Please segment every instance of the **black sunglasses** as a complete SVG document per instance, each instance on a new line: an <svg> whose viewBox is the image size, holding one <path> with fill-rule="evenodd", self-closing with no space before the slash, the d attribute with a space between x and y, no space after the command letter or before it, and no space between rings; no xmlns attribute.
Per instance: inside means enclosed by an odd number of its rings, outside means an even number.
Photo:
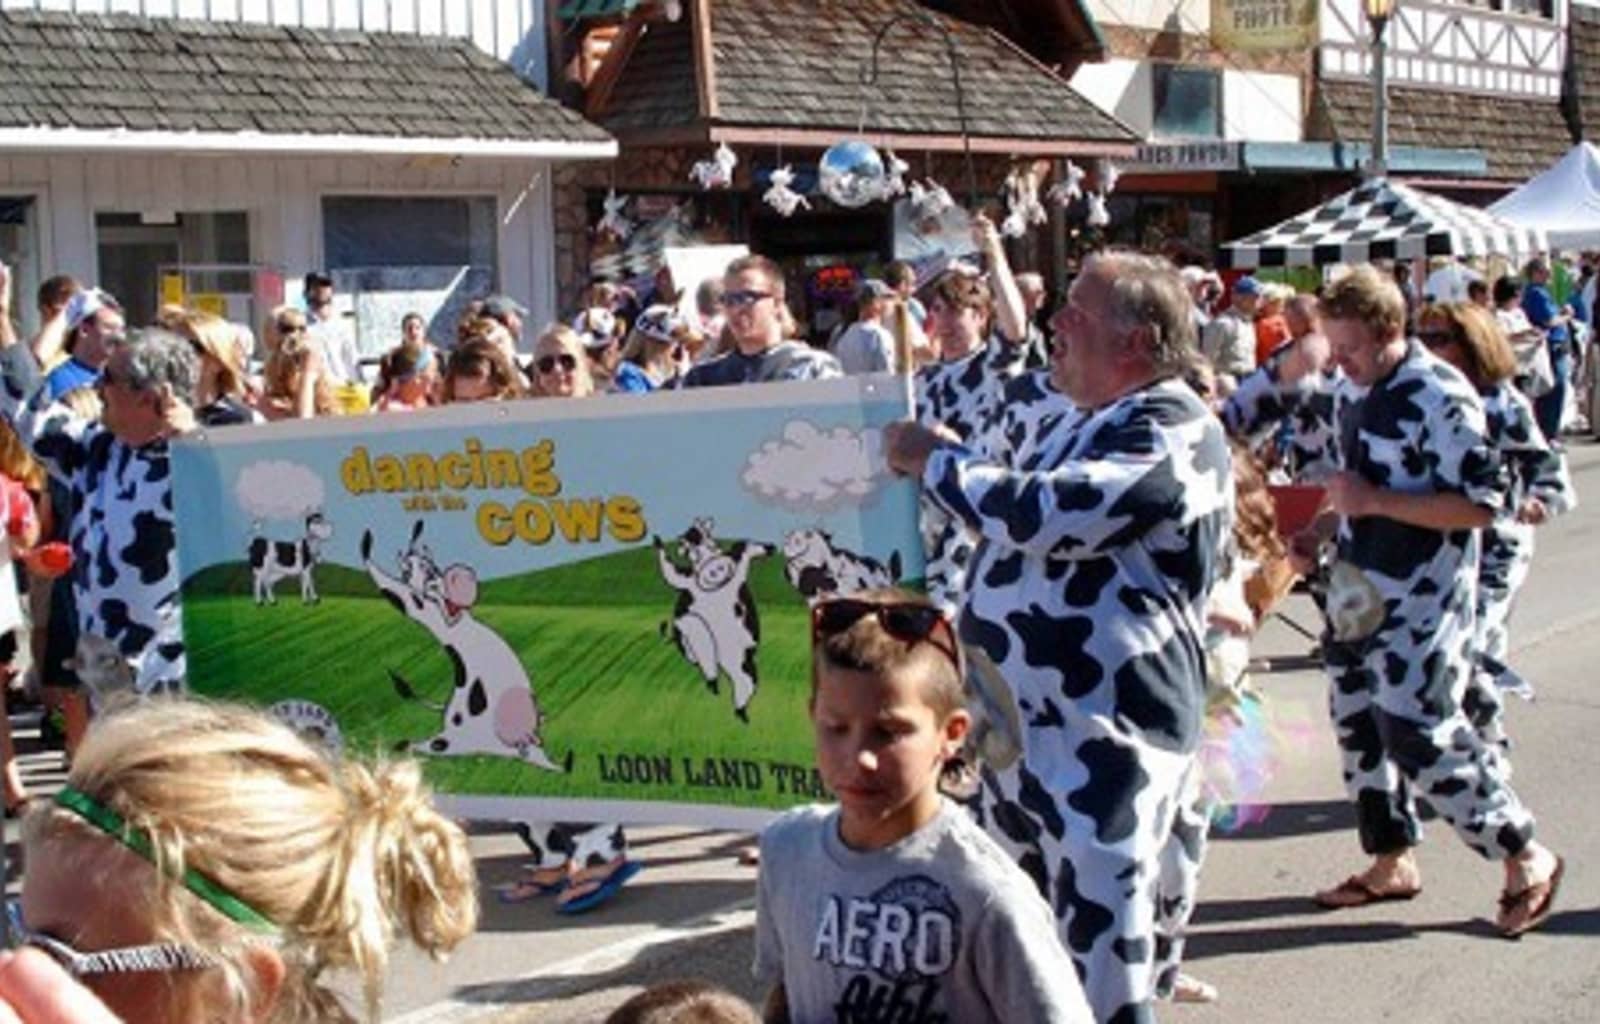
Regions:
<svg viewBox="0 0 1600 1024"><path fill-rule="evenodd" d="M730 308L742 308L750 306L762 300L773 297L773 292L745 289L725 292L718 300L721 305Z"/></svg>
<svg viewBox="0 0 1600 1024"><path fill-rule="evenodd" d="M577 365L577 361L575 357L567 352L556 355L548 355L540 357L535 361L535 367L539 373L548 374L554 372L557 365L567 372L575 372Z"/></svg>
<svg viewBox="0 0 1600 1024"><path fill-rule="evenodd" d="M929 605L907 602L884 603L848 598L835 598L818 603L812 610L812 644L823 638L845 632L868 615L874 615L879 625L893 637L908 644L929 643L946 657L959 674L962 670L959 648L951 622L940 609Z"/></svg>
<svg viewBox="0 0 1600 1024"><path fill-rule="evenodd" d="M1454 332L1447 330L1418 331L1418 339L1428 348L1435 349L1444 347L1456 341Z"/></svg>
<svg viewBox="0 0 1600 1024"><path fill-rule="evenodd" d="M281 335L286 335L296 333L304 329L301 325L285 323L279 323L275 325L277 332Z"/></svg>

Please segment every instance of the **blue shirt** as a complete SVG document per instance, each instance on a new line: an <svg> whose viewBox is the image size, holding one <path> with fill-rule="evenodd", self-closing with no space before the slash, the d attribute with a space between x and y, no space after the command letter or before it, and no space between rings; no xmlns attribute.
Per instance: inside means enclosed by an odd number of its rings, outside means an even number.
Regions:
<svg viewBox="0 0 1600 1024"><path fill-rule="evenodd" d="M92 386L100 377L99 371L89 367L70 356L66 361L53 369L46 377L46 383L51 401L56 401L69 392L83 386Z"/></svg>
<svg viewBox="0 0 1600 1024"><path fill-rule="evenodd" d="M1568 332L1565 324L1552 326L1552 322L1561 312L1546 286L1535 284L1528 284L1524 290L1522 304L1523 309L1532 325L1548 331L1548 340L1552 345L1565 343L1568 339Z"/></svg>
<svg viewBox="0 0 1600 1024"><path fill-rule="evenodd" d="M613 377L613 387L616 392L637 394L650 392L656 390L656 386L652 379L639 367L632 362L624 361L618 365Z"/></svg>

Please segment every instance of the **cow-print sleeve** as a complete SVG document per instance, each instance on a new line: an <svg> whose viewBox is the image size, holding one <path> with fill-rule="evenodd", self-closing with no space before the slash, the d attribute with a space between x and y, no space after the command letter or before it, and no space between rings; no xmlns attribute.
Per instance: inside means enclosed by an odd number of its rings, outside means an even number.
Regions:
<svg viewBox="0 0 1600 1024"><path fill-rule="evenodd" d="M1263 444L1295 407L1298 391L1294 389L1284 389L1279 380L1278 368L1282 355L1276 352L1268 361L1240 379L1234 392L1227 397L1222 409L1222 418L1229 434L1244 441L1253 448Z"/></svg>
<svg viewBox="0 0 1600 1024"><path fill-rule="evenodd" d="M105 429L97 423L80 416L67 406L51 400L48 385L42 385L26 403L16 401L9 386L0 389L0 413L8 419L18 436L46 470L64 482L70 483L72 476L87 462L91 441Z"/></svg>
<svg viewBox="0 0 1600 1024"><path fill-rule="evenodd" d="M1147 531L1167 521L1183 502L1182 472L1161 431L1146 419L1133 418L1101 428L1114 434L1114 444L1097 446L1096 457L1068 460L1048 471L1020 471L984 459L970 448L948 444L930 455L923 477L924 489L935 502L991 543L1017 548L1039 557L1074 558L1094 557L1138 539Z"/></svg>
<svg viewBox="0 0 1600 1024"><path fill-rule="evenodd" d="M1431 482L1434 492L1460 494L1476 505L1497 512L1505 505L1509 488L1509 479L1504 462L1496 453L1488 438L1487 421L1482 403L1462 378L1452 372L1441 376L1444 386L1438 390L1439 404L1425 413L1419 449L1430 468Z"/></svg>
<svg viewBox="0 0 1600 1024"><path fill-rule="evenodd" d="M1497 411L1502 421L1495 441L1511 475L1513 491L1539 500L1551 515L1564 514L1577 506L1578 498L1564 455L1554 450L1539 427L1529 402L1513 384L1503 382L1494 398L1499 403ZM1493 427L1496 417L1491 414L1490 422Z"/></svg>

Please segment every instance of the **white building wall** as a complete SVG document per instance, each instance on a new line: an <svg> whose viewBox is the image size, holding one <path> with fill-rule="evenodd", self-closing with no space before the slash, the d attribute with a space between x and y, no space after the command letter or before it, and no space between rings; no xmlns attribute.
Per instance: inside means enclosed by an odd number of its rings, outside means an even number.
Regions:
<svg viewBox="0 0 1600 1024"><path fill-rule="evenodd" d="M1388 71L1391 84L1423 86L1523 98L1559 99L1566 47L1567 0L1554 0L1554 18L1488 11L1463 4L1409 0L1398 5L1384 35L1388 48ZM1319 57L1322 74L1329 77L1371 77L1371 31L1360 0L1321 0Z"/></svg>
<svg viewBox="0 0 1600 1024"><path fill-rule="evenodd" d="M31 9L85 13L121 13L152 17L173 17L220 21L242 21L317 28L399 32L463 37L509 64L525 78L544 88L547 83L545 44L545 14L543 0L0 0L0 10Z"/></svg>
<svg viewBox="0 0 1600 1024"><path fill-rule="evenodd" d="M40 264L43 275L66 272L86 281L97 280L96 212L246 212L250 215L251 261L283 268L291 282L322 263L321 199L328 194L419 195L493 195L497 201L497 258L500 289L527 302L536 324L557 316L552 258L551 177L547 162L387 158L291 158L171 157L156 155L93 156L64 154L0 157L0 195L33 195L41 212Z"/></svg>
<svg viewBox="0 0 1600 1024"><path fill-rule="evenodd" d="M1297 75L1222 69L1222 138L1231 141L1300 141L1303 137L1302 85ZM1071 85L1101 109L1118 117L1146 139L1160 140L1154 132L1154 103L1151 62L1112 57L1103 63L1082 65L1071 78Z"/></svg>

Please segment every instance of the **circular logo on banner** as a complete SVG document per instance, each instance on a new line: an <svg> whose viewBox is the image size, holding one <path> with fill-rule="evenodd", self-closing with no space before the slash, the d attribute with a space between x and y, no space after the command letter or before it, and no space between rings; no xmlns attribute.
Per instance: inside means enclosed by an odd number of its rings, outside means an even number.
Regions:
<svg viewBox="0 0 1600 1024"><path fill-rule="evenodd" d="M304 700L292 699L278 702L270 706L268 711L306 740L334 755L341 755L343 744L342 733L336 720L327 709L318 704Z"/></svg>

